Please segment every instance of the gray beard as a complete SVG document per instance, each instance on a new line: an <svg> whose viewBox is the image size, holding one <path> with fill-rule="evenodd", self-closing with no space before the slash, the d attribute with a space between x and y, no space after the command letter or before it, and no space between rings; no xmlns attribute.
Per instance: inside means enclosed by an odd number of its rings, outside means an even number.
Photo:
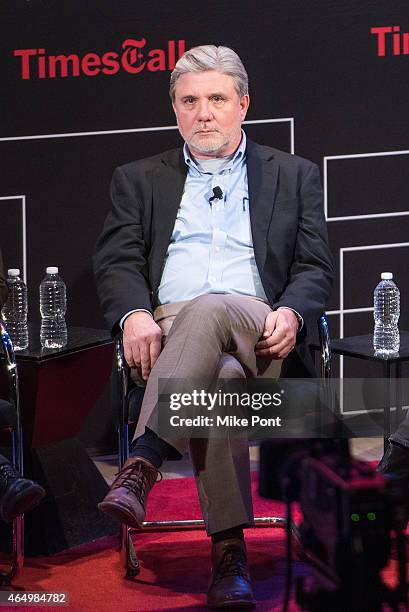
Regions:
<svg viewBox="0 0 409 612"><path fill-rule="evenodd" d="M214 140L207 142L203 142L200 138L198 144L196 138L194 141L192 138L192 147L200 153L208 155L208 154L217 153L229 143L228 139L221 140L221 139L216 137Z"/></svg>

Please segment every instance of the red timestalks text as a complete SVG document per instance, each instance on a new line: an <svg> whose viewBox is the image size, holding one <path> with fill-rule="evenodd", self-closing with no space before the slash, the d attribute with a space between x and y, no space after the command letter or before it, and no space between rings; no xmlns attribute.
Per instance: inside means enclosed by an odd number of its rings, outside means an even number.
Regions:
<svg viewBox="0 0 409 612"><path fill-rule="evenodd" d="M393 55L394 56L405 55L409 55L409 32L401 32L400 26L392 26L372 27L370 32L377 37L377 55L381 57Z"/></svg>
<svg viewBox="0 0 409 612"><path fill-rule="evenodd" d="M155 48L148 51L144 48L147 42L145 38L140 39L127 39L122 42L121 51L108 51L101 54L90 52L81 56L74 53L67 54L49 55L45 48L31 49L22 49L14 50L13 55L20 59L21 76L22 80L37 79L50 79L85 76L92 77L102 74L110 76L123 71L132 75L136 75L146 70L150 72L172 71L176 63L186 50L186 40L168 40L166 49Z"/></svg>

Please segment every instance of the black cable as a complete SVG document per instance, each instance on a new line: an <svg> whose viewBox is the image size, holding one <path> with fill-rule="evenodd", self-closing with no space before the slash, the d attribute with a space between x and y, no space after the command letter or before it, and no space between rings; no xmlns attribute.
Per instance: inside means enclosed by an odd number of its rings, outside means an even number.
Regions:
<svg viewBox="0 0 409 612"><path fill-rule="evenodd" d="M289 481L287 478L283 488L285 493L284 497L286 505L286 514L287 516L286 523L286 582L285 593L282 612L287 612L290 598L292 582L292 512L290 496L288 493Z"/></svg>

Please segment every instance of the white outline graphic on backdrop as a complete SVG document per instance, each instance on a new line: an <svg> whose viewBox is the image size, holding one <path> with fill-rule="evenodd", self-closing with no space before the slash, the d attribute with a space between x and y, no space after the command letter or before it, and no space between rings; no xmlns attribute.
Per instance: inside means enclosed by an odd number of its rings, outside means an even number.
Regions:
<svg viewBox="0 0 409 612"><path fill-rule="evenodd" d="M350 215L335 217L328 217L328 161L334 160L364 158L403 155L409 155L409 150L395 150L395 151L354 154L331 156L325 156L323 159L323 176L324 198L324 209L327 222L376 218L400 216L409 216L409 211L377 213L360 215Z"/></svg>
<svg viewBox="0 0 409 612"><path fill-rule="evenodd" d="M365 251L382 249L401 248L405 248L409 247L409 242L403 242L401 243L394 243L356 246L341 248L339 251L340 277L340 282L339 286L340 290L340 338L344 338L344 314L348 314L352 311L357 312L370 312L374 310L373 306L365 308L344 310L344 252ZM344 360L343 356L340 356L340 379L341 383L340 392L340 400L341 414L344 414L343 395L343 386ZM355 410L346 412L350 415L357 414L361 414L363 410ZM374 409L370 412L381 412L383 409ZM405 409L409 408L408 406L404 406L401 408Z"/></svg>
<svg viewBox="0 0 409 612"><path fill-rule="evenodd" d="M56 138L78 137L85 136L107 135L118 134L157 131L177 130L179 128L175 125L170 126L160 126L141 128L136 128L116 130L95 131L87 132L59 133L55 134L32 135L12 137L4 137L0 138L0 142L24 140L32 140ZM294 146L295 142L294 131L294 117L288 118L279 118L243 121L243 125L275 123L282 122L290 122L290 149L292 154L294 154Z"/></svg>
<svg viewBox="0 0 409 612"><path fill-rule="evenodd" d="M22 229L22 251L23 273L23 279L26 284L27 282L27 262L26 239L26 195L16 195L14 196L4 196L0 197L0 201L21 199L21 207Z"/></svg>
<svg viewBox="0 0 409 612"><path fill-rule="evenodd" d="M353 159L405 155L409 155L409 150L393 150L391 151L377 152L328 156L323 156L323 177L324 199L324 210L327 222L348 221L352 221L366 219L409 216L409 211L390 212L356 215L350 215L331 217L328 214L328 165L330 161L344 159ZM327 315L339 315L340 319L340 338L344 338L344 315L362 312L373 312L373 307L368 307L344 309L344 252L350 251L367 250L382 248L396 248L409 246L409 243L390 243L382 245L365 245L353 247L344 247L339 250L340 277L339 281L340 287L340 308L336 310L327 311ZM340 378L342 381L344 370L344 357L340 355ZM341 385L340 392L340 403L341 413L344 413L343 398L343 385ZM348 411L348 414L358 414L363 411Z"/></svg>

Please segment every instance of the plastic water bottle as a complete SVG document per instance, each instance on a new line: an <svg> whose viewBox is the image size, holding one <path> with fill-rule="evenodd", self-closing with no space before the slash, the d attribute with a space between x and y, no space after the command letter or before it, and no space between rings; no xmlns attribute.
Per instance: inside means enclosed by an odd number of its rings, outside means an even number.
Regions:
<svg viewBox="0 0 409 612"><path fill-rule="evenodd" d="M27 296L27 288L24 282L20 277L20 269L9 269L8 274L7 283L9 292L7 300L2 309L1 313L3 320L10 335L15 351L23 350L28 347L29 341L27 318L28 307Z"/></svg>
<svg viewBox="0 0 409 612"><path fill-rule="evenodd" d="M46 275L40 285L40 310L42 319L41 323L40 336L41 346L45 348L63 348L67 343L67 329L65 320L66 306L66 288L65 284L58 273L58 267L46 267Z"/></svg>
<svg viewBox="0 0 409 612"><path fill-rule="evenodd" d="M375 356L386 357L396 356L399 352L400 340L398 325L400 313L400 292L393 280L393 274L389 272L383 272L381 275L381 281L377 286L374 292L374 318L375 322L373 343L374 343Z"/></svg>

